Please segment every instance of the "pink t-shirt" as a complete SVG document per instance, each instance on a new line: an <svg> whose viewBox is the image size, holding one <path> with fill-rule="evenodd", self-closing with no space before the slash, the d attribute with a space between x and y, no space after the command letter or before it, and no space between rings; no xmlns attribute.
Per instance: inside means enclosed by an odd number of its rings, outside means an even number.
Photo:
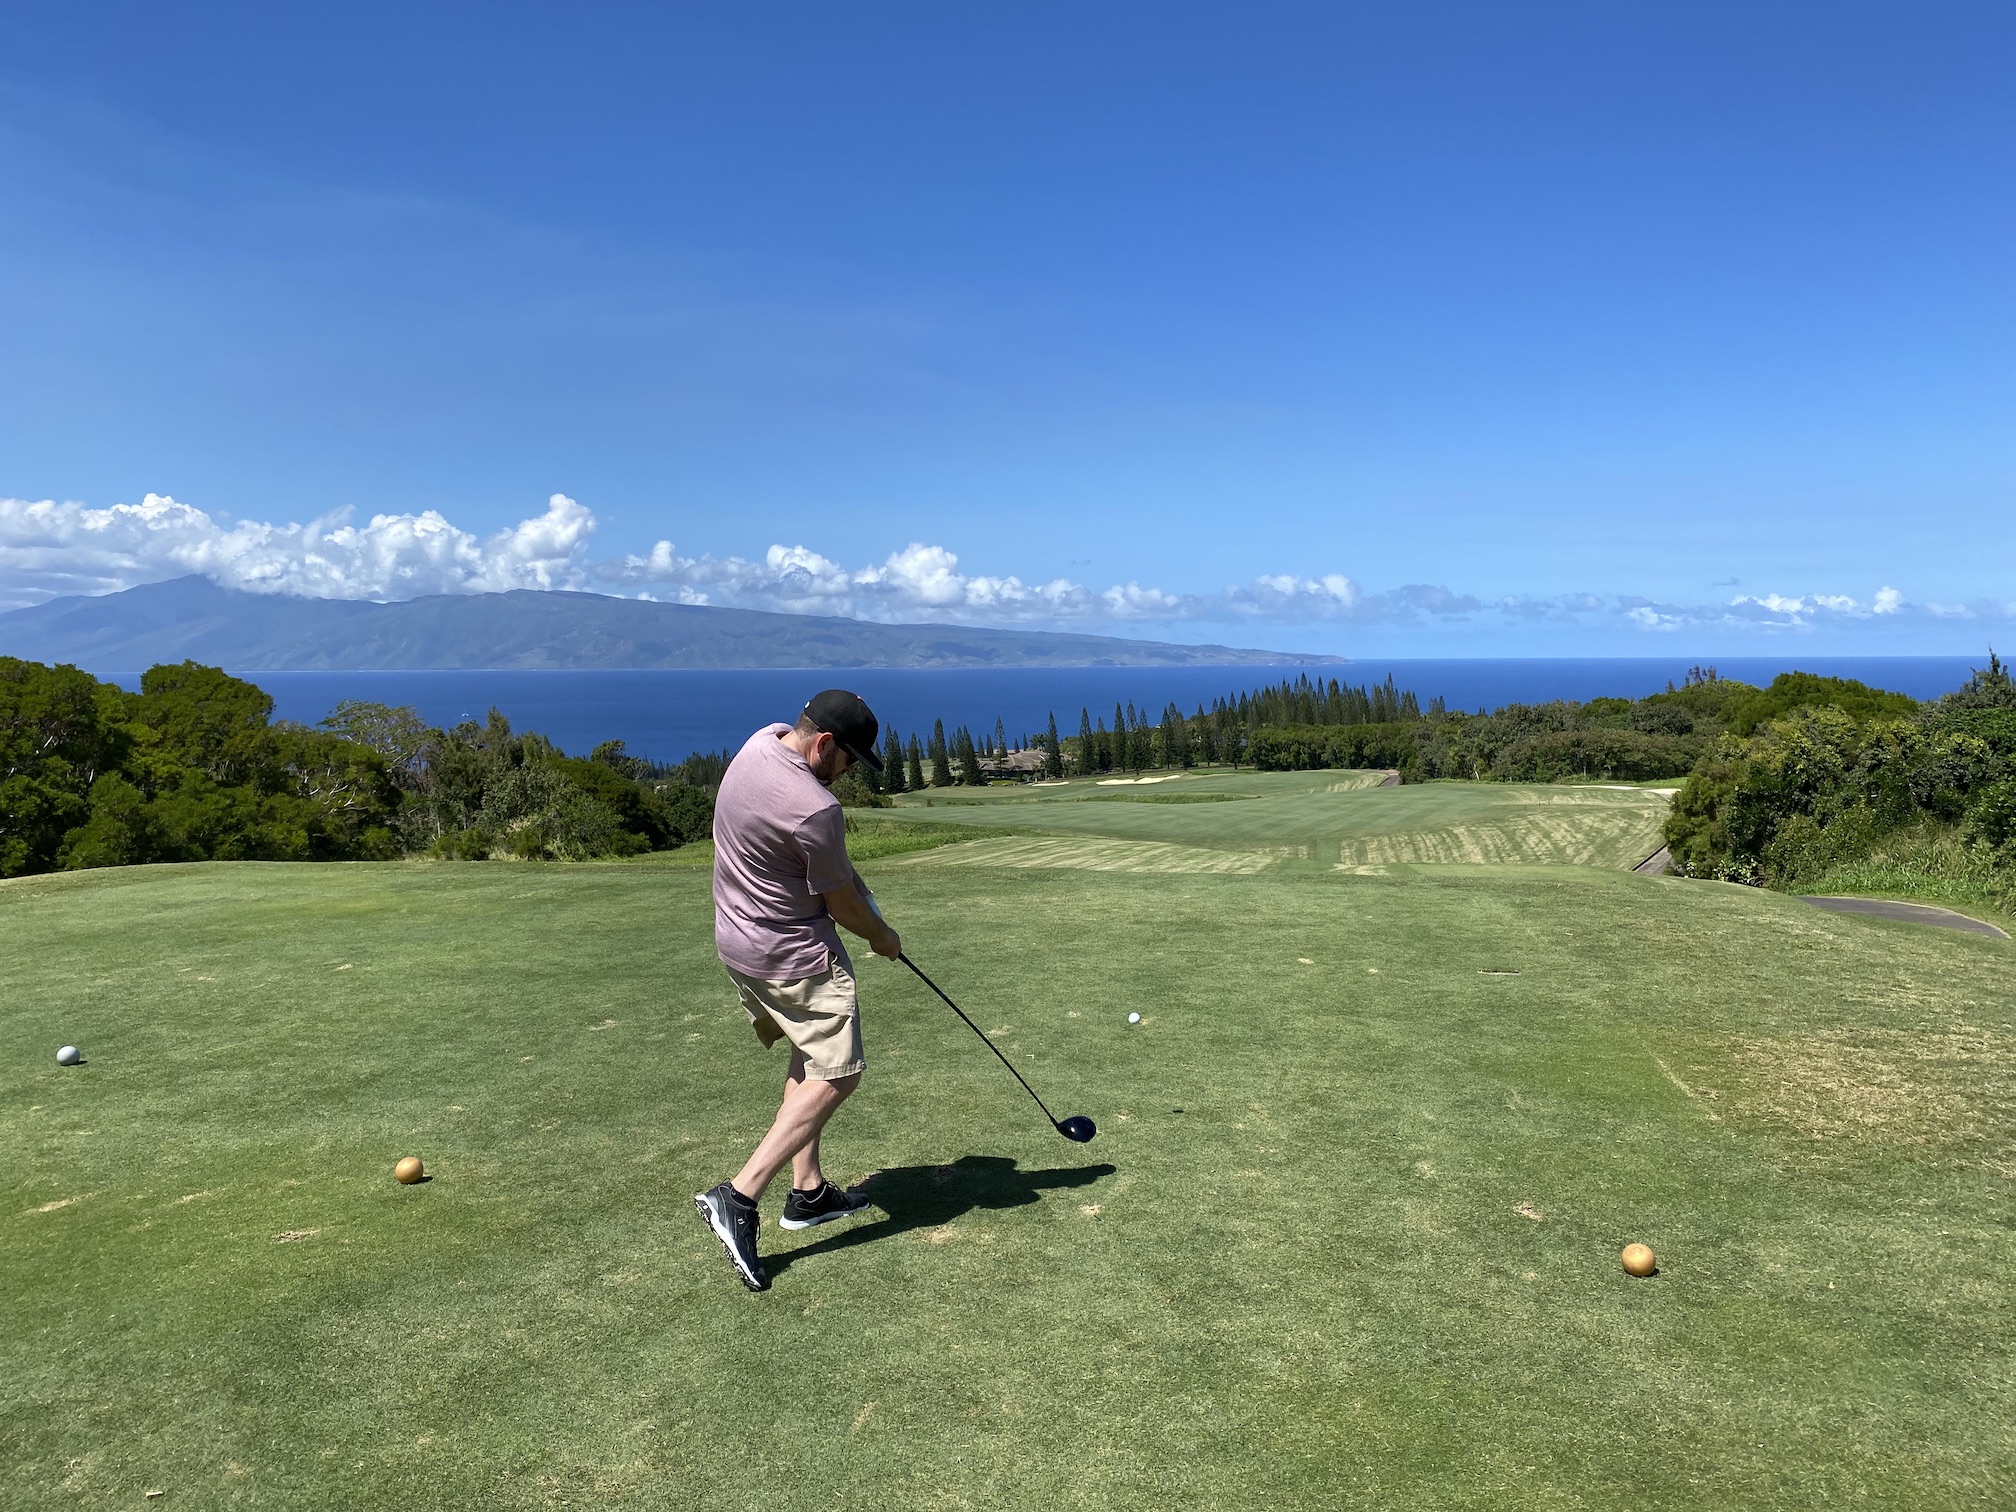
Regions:
<svg viewBox="0 0 2016 1512"><path fill-rule="evenodd" d="M774 723L752 735L728 766L717 796L712 829L716 846L713 875L717 952L722 962L747 975L766 980L794 980L826 972L834 959L851 964L820 894L851 885L856 875L845 849L843 812L837 800L813 775L806 760L778 739L792 727Z"/></svg>

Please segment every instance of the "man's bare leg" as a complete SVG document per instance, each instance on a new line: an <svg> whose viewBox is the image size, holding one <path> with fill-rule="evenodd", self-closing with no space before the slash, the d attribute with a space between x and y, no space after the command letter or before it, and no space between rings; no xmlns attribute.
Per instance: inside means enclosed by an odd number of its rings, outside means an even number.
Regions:
<svg viewBox="0 0 2016 1512"><path fill-rule="evenodd" d="M859 1083L860 1073L844 1078L821 1080L806 1077L803 1054L794 1050L782 1102L773 1124L732 1184L739 1194L756 1201L786 1161L794 1163L794 1185L806 1190L822 1181L818 1159L819 1137L828 1120Z"/></svg>
<svg viewBox="0 0 2016 1512"><path fill-rule="evenodd" d="M825 1183L820 1161L820 1136L816 1133L792 1158L792 1188L802 1192L814 1192Z"/></svg>

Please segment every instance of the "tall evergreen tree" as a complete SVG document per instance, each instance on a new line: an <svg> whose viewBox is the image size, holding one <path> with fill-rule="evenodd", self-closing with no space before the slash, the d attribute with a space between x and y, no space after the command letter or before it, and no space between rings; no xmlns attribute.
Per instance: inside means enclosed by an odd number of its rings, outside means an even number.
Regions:
<svg viewBox="0 0 2016 1512"><path fill-rule="evenodd" d="M903 744L895 728L891 725L885 738L883 754L884 768L883 777L884 791L891 794L903 793L906 789Z"/></svg>
<svg viewBox="0 0 2016 1512"><path fill-rule="evenodd" d="M1219 745L1220 760L1229 763L1236 769L1241 763L1245 750L1244 732L1248 727L1249 705L1243 693L1236 704L1228 700L1221 710Z"/></svg>
<svg viewBox="0 0 2016 1512"><path fill-rule="evenodd" d="M983 786L987 780L981 765L981 759L971 732L962 725L957 732L955 749L959 770L959 780L964 786Z"/></svg>
<svg viewBox="0 0 2016 1512"><path fill-rule="evenodd" d="M1044 770L1046 778L1059 779L1064 775L1064 767L1054 711L1050 711L1048 722Z"/></svg>
<svg viewBox="0 0 2016 1512"><path fill-rule="evenodd" d="M1123 773L1130 765L1130 753L1127 724L1121 703L1116 702L1115 719L1110 740L1111 750L1109 761L1110 770Z"/></svg>
<svg viewBox="0 0 2016 1512"><path fill-rule="evenodd" d="M1196 749L1198 761L1205 765L1215 765L1218 761L1217 723L1215 714L1208 714L1200 703L1195 719Z"/></svg>
<svg viewBox="0 0 2016 1512"><path fill-rule="evenodd" d="M919 737L914 732L907 742L906 775L906 785L910 791L922 791L926 785L923 767L923 754Z"/></svg>
<svg viewBox="0 0 2016 1512"><path fill-rule="evenodd" d="M1081 707L1081 722L1075 766L1076 775L1089 776L1097 772L1099 755L1089 711Z"/></svg>
<svg viewBox="0 0 2016 1512"><path fill-rule="evenodd" d="M995 752L996 757L1006 757L1007 751L1005 726L1002 719L998 715L994 734Z"/></svg>
<svg viewBox="0 0 2016 1512"><path fill-rule="evenodd" d="M930 785L936 789L953 785L954 780L950 767L949 753L942 718L935 720L930 748L931 770Z"/></svg>

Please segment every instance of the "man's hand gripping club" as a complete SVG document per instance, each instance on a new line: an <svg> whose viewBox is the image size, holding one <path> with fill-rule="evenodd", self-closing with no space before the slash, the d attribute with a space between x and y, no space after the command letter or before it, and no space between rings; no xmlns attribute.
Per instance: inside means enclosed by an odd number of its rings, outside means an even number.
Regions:
<svg viewBox="0 0 2016 1512"><path fill-rule="evenodd" d="M902 949L899 935L884 922L870 900L867 890L857 875L851 886L820 895L833 919L840 925L868 942L873 952L893 961L900 956Z"/></svg>

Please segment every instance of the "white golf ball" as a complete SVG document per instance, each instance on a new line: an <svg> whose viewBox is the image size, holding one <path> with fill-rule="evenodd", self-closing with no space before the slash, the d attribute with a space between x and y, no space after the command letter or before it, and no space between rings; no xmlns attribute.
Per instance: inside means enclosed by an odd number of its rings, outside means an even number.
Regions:
<svg viewBox="0 0 2016 1512"><path fill-rule="evenodd" d="M68 1066L79 1064L82 1057L77 1047L73 1045L67 1045L60 1048L57 1053L56 1058L59 1065Z"/></svg>
<svg viewBox="0 0 2016 1512"><path fill-rule="evenodd" d="M1128 1023L1133 1024L1140 1022L1141 1015L1137 1012L1130 1012L1128 1016Z"/></svg>

